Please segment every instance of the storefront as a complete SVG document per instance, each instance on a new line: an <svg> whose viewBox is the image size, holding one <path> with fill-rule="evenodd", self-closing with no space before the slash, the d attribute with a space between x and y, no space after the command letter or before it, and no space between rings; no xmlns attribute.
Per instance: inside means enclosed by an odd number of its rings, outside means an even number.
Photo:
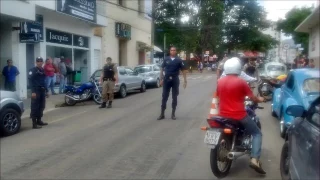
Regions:
<svg viewBox="0 0 320 180"><path fill-rule="evenodd" d="M61 56L64 56L67 62L78 75L76 81L81 82L86 82L94 71L101 67L102 63L101 49L101 36L95 36L94 31L96 27L105 27L107 24L107 18L96 15L96 9L95 0L87 0L93 3L88 4L86 8L79 13L80 9L71 9L77 7L85 7L80 4L83 1L68 0L68 4L64 6L69 8L59 8L62 1L32 1L31 5L34 9L33 12L35 17L31 22L30 18L25 20L21 19L10 19L0 23L8 28L1 28L1 66L4 67L6 59L13 59L14 65L18 67L20 74L17 78L17 92L22 98L26 98L29 93L28 82L28 70L35 66L35 58L39 56L44 58L51 57L55 63L59 62ZM19 2L22 10L25 4ZM88 10L91 8L90 13Z"/></svg>

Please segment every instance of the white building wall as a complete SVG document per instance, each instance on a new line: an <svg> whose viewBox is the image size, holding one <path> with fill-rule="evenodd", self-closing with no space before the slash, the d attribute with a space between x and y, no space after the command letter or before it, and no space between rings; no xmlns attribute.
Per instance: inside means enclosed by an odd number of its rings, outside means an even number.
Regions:
<svg viewBox="0 0 320 180"><path fill-rule="evenodd" d="M318 25L313 27L310 32L309 37L309 57L310 59L314 59L316 65L319 67L320 55L320 26L318 23Z"/></svg>
<svg viewBox="0 0 320 180"><path fill-rule="evenodd" d="M261 32L268 35L269 35L274 38L280 43L281 39L281 32L277 31L276 28L276 24L274 23L272 23L271 27L270 27L265 30ZM269 50L269 56L275 56L270 58L274 58L270 60L275 60L279 58L277 57L280 57L281 44L278 45L274 48Z"/></svg>
<svg viewBox="0 0 320 180"><path fill-rule="evenodd" d="M108 3L106 8L108 20L108 26L104 29L102 45L103 43L103 64L106 57L111 57L115 63L119 63L119 39L115 35L115 23L119 22L131 25L131 40L127 40L127 65L133 67L137 65L139 61L139 52L137 48L137 41L142 42L150 46L151 46L151 21L144 16L145 15L138 12L137 13L138 9L138 1L131 1L125 0L124 3L124 7L123 7ZM118 3L118 0L111 0L110 3ZM144 62L149 64L147 57ZM137 11L129 10L131 9L135 9ZM144 3L143 0L140 2ZM130 9L125 9L129 7Z"/></svg>

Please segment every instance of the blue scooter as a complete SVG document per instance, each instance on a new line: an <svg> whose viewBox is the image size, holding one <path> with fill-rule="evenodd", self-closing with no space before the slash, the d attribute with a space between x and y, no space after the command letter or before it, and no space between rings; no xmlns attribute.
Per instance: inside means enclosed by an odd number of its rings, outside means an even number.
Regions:
<svg viewBox="0 0 320 180"><path fill-rule="evenodd" d="M91 98L93 98L94 102L98 104L102 104L101 87L98 86L98 84L94 78L95 77L91 77L89 82L87 82L83 84L78 87L74 86L66 86L65 89L65 94L66 92L65 99L65 104L69 106L73 106L77 103L89 100Z"/></svg>

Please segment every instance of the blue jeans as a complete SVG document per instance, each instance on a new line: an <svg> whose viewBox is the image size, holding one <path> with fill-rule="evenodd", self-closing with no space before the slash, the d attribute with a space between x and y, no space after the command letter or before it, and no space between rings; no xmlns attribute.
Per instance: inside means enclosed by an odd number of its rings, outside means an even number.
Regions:
<svg viewBox="0 0 320 180"><path fill-rule="evenodd" d="M53 95L54 93L55 95L54 88L54 76L49 77L51 76L46 76L46 85L49 90L49 86Z"/></svg>
<svg viewBox="0 0 320 180"><path fill-rule="evenodd" d="M251 158L254 158L259 159L261 154L262 138L262 134L256 123L252 120L250 116L247 116L242 120L239 122L243 125L242 126L247 130L245 131L252 135L253 138L252 141Z"/></svg>
<svg viewBox="0 0 320 180"><path fill-rule="evenodd" d="M66 80L67 82L67 77L63 75L60 75L60 82L59 93L63 93L65 88Z"/></svg>

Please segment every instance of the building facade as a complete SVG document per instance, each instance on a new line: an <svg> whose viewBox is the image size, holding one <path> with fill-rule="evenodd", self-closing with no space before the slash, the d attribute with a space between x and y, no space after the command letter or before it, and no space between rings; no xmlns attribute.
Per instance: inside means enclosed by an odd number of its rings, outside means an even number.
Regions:
<svg viewBox="0 0 320 180"><path fill-rule="evenodd" d="M108 19L108 26L102 29L103 37L102 41L103 53L103 57L104 59L101 65L105 62L105 57L111 57L118 65L122 66L126 66L133 67L140 64L149 64L151 59L150 55L151 47L151 20L150 16L152 0L136 0L132 1L126 0L109 0L107 4L106 12Z"/></svg>
<svg viewBox="0 0 320 180"><path fill-rule="evenodd" d="M278 41L281 42L281 32L275 29L277 28L276 23L277 22L272 22L269 28L266 29L261 32L268 35L269 35ZM281 43L280 43L274 48L269 50L267 56L268 57L272 60L276 60L280 58L281 50Z"/></svg>
<svg viewBox="0 0 320 180"><path fill-rule="evenodd" d="M0 51L1 69L6 65L6 60L12 58L14 65L18 67L20 74L17 78L17 92L22 98L26 98L28 94L28 83L27 76L28 70L35 65L35 58L39 56L45 58L51 56L57 64L60 60L60 57L63 56L68 60L74 71L81 72L81 82L87 81L90 74L98 68L102 58L102 38L95 35L95 28L100 27L104 27L108 25L106 16L100 15L106 12L101 13L101 9L97 8L97 4L96 0L86 0L82 1L74 0L12 0L8 1L1 1L1 24L0 28L1 36L1 47Z"/></svg>
<svg viewBox="0 0 320 180"><path fill-rule="evenodd" d="M317 6L312 13L312 14L307 17L295 30L295 31L309 33L309 50L308 55L309 59L314 59L315 64L319 69L320 53L320 26L319 21L320 7L318 2Z"/></svg>

